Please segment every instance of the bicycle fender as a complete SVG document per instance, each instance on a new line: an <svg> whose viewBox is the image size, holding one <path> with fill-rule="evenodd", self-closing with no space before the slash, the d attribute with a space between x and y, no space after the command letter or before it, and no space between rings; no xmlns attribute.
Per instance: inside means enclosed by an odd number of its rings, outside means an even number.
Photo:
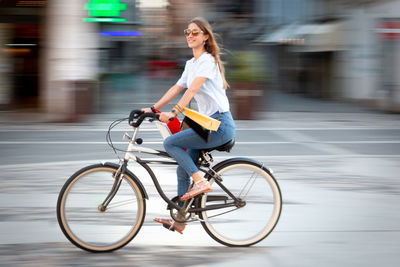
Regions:
<svg viewBox="0 0 400 267"><path fill-rule="evenodd" d="M139 179L128 169L126 167L125 173L132 177L137 184L140 190L144 197L144 198L148 200L149 198L144 186L143 185ZM108 162L104 162L106 163L100 163L104 166L113 168L117 170L119 167L119 165L114 163Z"/></svg>
<svg viewBox="0 0 400 267"><path fill-rule="evenodd" d="M217 171L221 168L228 164L235 163L239 163L244 162L249 163L253 165L257 166L265 170L266 170L269 175L273 176L273 172L272 169L268 168L265 164L261 162L250 158L241 157L238 157L234 158L230 158L218 163L214 166L211 168L215 171Z"/></svg>

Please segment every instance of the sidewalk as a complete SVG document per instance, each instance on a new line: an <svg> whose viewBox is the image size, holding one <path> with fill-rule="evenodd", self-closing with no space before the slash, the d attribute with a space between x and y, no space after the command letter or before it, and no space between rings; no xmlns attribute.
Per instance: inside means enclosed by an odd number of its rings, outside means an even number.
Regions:
<svg viewBox="0 0 400 267"><path fill-rule="evenodd" d="M294 94L284 93L275 91L270 93L263 101L268 103L267 111L276 112L306 112L329 113L383 113L380 111L367 106L360 103L351 103L342 101L338 101L325 99L319 99L307 97L299 94Z"/></svg>
<svg viewBox="0 0 400 267"><path fill-rule="evenodd" d="M351 103L329 100L308 98L301 95L284 93L273 91L264 96L254 116L258 120L269 120L274 117L276 113L289 113L285 115L298 117L302 114L307 117L322 116L322 114L331 113L342 114L345 118L344 114L352 114L352 116L359 114L372 114L392 117L396 114L388 114L364 105L357 103ZM99 106L102 113L84 115L79 123L87 123L93 120L112 120L129 115L130 110L149 106L156 102L174 81L145 81L142 82L141 89L107 91L103 93L103 99ZM55 123L64 121L59 115L55 114L42 113L34 110L13 110L9 111L0 111L0 124L47 123ZM150 82L151 82L151 90L146 89Z"/></svg>

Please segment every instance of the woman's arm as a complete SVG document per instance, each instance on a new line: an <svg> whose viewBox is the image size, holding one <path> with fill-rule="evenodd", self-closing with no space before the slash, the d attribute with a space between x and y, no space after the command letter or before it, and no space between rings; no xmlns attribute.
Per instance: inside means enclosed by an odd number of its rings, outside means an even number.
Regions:
<svg viewBox="0 0 400 267"><path fill-rule="evenodd" d="M208 78L202 77L196 77L193 81L191 85L186 91L177 104L179 105L186 106L190 103L191 100L201 87L207 79Z"/></svg>
<svg viewBox="0 0 400 267"><path fill-rule="evenodd" d="M191 100L203 84L207 79L208 78L202 77L196 77L193 81L190 87L186 90L184 94L178 102L177 104L179 105L186 106L189 104ZM173 117L177 115L171 112L167 112L165 113L161 113L160 118L160 120L166 122L172 117ZM168 92L164 95L164 96L157 104L166 96Z"/></svg>
<svg viewBox="0 0 400 267"><path fill-rule="evenodd" d="M184 88L176 84L170 88L161 98L160 100L155 103L152 107L155 109L159 109L167 104L179 94ZM141 110L147 113L149 113L153 112L151 108L142 108Z"/></svg>
<svg viewBox="0 0 400 267"><path fill-rule="evenodd" d="M179 94L184 88L176 84L170 88L162 97L158 102L154 104L154 108L157 109L159 109L167 104Z"/></svg>

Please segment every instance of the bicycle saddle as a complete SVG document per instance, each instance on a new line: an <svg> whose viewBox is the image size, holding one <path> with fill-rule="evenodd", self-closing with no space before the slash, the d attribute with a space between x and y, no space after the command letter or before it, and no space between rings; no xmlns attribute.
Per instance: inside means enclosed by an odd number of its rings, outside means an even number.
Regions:
<svg viewBox="0 0 400 267"><path fill-rule="evenodd" d="M233 147L235 143L235 139L231 139L231 140L224 144L220 146L212 148L205 149L204 151L209 152L213 150L222 151L230 152Z"/></svg>

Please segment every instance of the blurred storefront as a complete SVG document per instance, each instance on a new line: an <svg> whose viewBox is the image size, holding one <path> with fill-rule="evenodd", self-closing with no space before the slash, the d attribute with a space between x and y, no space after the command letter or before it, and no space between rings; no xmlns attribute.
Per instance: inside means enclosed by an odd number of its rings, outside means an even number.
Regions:
<svg viewBox="0 0 400 267"><path fill-rule="evenodd" d="M138 29L140 24L137 17L135 0L111 1L107 2L92 0L66 1L61 0L43 1L31 1L5 0L0 2L0 40L2 47L0 54L0 110L14 110L27 109L43 113L59 115L60 120L70 121L79 120L79 115L96 111L99 98L99 81L104 74L115 73L133 73L138 72L143 64L140 37L141 33Z"/></svg>
<svg viewBox="0 0 400 267"><path fill-rule="evenodd" d="M336 54L344 49L342 42L342 32L339 26L341 22L327 19L323 21L310 22L306 24L297 23L293 23L279 27L271 32L262 36L256 40L259 43L267 44L266 48L269 52L270 57L274 62L275 89L286 92L295 93L301 93L310 97L325 98L329 98L333 96L333 88L332 74L334 67Z"/></svg>
<svg viewBox="0 0 400 267"><path fill-rule="evenodd" d="M46 1L28 1L6 0L0 2L0 41L2 46L0 53L0 109L21 108L38 108L39 104L40 85L40 72L39 68L41 51L43 43L44 33L44 20L46 8Z"/></svg>
<svg viewBox="0 0 400 267"><path fill-rule="evenodd" d="M140 79L173 80L179 76L186 61L192 56L182 32L189 20L196 16L204 16L210 21L223 49L222 59L226 62L227 75L233 71L232 58L239 52L255 52L261 61L249 62L253 66L260 63L262 81L256 92L251 92L266 108L267 92L271 88L290 93L299 93L309 97L336 99L365 102L390 111L397 111L400 103L400 83L398 73L400 66L399 27L400 1L390 0L375 1L367 0L297 0L253 0L249 1L207 0L196 1L168 0L149 1L143 0L109 0L106 10L103 1L93 0L66 1L62 0L40 1L2 0L0 4L0 41L2 45L0 56L0 109L29 108L52 114L59 114L67 120L77 120L77 114L99 111L98 104L103 90L133 90L141 86ZM244 92L234 92L236 85L232 82L231 94L243 96Z"/></svg>
<svg viewBox="0 0 400 267"><path fill-rule="evenodd" d="M379 44L381 51L380 63L381 69L381 74L378 83L380 87L378 97L382 99L380 103L381 108L388 111L400 112L400 77L399 73L400 67L400 17L396 18L389 18L380 20L377 25L376 30L379 40Z"/></svg>
<svg viewBox="0 0 400 267"><path fill-rule="evenodd" d="M258 32L256 28L257 18L262 17L257 12L265 6L261 0L243 1L201 1L161 0L157 1L135 0L111 0L107 1L93 0L66 1L62 0L43 1L35 0L29 1L5 0L0 2L0 39L2 46L0 57L0 105L2 109L30 109L47 114L59 115L60 120L67 121L79 120L79 115L99 110L103 91L133 90L142 85L137 77L148 79L174 79L179 76L186 61L192 56L182 33L189 20L196 16L204 16L210 21L214 29L219 35L219 41L224 49L223 61L228 61L230 52L242 49L244 44L247 50L253 50L248 45Z"/></svg>
<svg viewBox="0 0 400 267"><path fill-rule="evenodd" d="M269 13L267 21L269 26L267 32L255 40L258 44L263 44L273 62L274 68L271 73L275 82L275 89L287 92L300 93L312 97L336 99L359 102L389 111L399 111L400 84L397 74L400 68L398 31L399 27L400 1L360 1L335 0L329 1L299 1L295 3L285 0L281 3L271 0L269 12L274 11L278 16Z"/></svg>

